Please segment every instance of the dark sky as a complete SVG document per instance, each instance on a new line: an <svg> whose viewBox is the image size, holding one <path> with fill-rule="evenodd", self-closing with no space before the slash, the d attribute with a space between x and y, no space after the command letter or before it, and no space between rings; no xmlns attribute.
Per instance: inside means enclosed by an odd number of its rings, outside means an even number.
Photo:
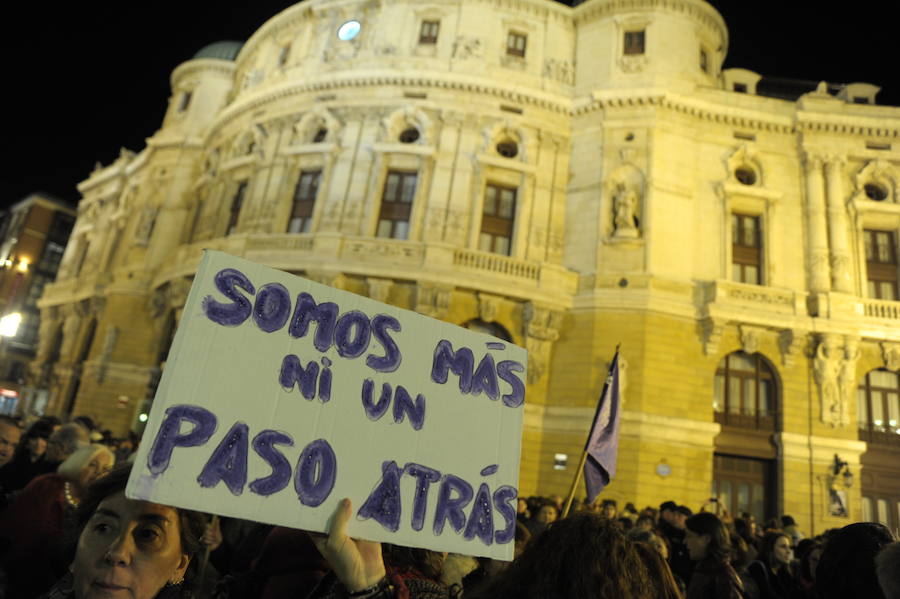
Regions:
<svg viewBox="0 0 900 599"><path fill-rule="evenodd" d="M39 189L75 203L79 197L75 185L87 177L96 161L107 164L117 157L121 146L138 151L159 126L167 103L170 72L204 45L221 39L246 39L269 18L294 3L290 0L156 0L152 2L116 2L97 0L90 2L16 2L4 7L4 96L6 103L4 134L7 155L2 202L6 206ZM881 0L861 0L848 9L823 8L825 4L776 0L720 0L711 2L725 18L731 37L726 67L741 66L765 75L840 83L867 81L883 87L878 103L900 106L900 74L894 62L900 55L900 37Z"/></svg>

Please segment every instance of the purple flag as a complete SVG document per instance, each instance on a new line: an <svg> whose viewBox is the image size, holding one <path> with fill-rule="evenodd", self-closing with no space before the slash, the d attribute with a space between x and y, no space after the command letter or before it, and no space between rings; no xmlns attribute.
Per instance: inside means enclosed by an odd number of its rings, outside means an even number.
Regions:
<svg viewBox="0 0 900 599"><path fill-rule="evenodd" d="M613 359L599 402L586 447L587 457L584 468L584 475L588 502L592 502L615 475L617 458L620 406L618 351Z"/></svg>

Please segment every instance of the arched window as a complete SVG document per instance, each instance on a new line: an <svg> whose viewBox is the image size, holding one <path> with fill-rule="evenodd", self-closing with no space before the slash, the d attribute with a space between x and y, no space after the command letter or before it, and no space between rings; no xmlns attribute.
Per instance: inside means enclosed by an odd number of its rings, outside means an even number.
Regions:
<svg viewBox="0 0 900 599"><path fill-rule="evenodd" d="M882 369L871 371L864 377L858 390L858 413L857 418L860 431L860 438L868 442L882 444L900 446L900 377L897 373Z"/></svg>
<svg viewBox="0 0 900 599"><path fill-rule="evenodd" d="M752 355L739 351L726 356L719 365L715 377L713 407L716 419L720 424L747 428L775 430L776 400L775 378L773 370L759 354Z"/></svg>

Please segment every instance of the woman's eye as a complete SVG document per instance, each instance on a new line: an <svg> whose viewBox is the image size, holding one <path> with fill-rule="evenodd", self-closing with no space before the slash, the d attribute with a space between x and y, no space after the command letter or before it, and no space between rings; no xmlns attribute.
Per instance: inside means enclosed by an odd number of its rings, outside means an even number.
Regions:
<svg viewBox="0 0 900 599"><path fill-rule="evenodd" d="M93 530L98 533L104 533L110 530L110 526L108 524L104 523L98 523L94 525Z"/></svg>
<svg viewBox="0 0 900 599"><path fill-rule="evenodd" d="M159 532L151 528L145 528L137 531L136 535L139 541L146 543L151 543L155 541L162 536Z"/></svg>

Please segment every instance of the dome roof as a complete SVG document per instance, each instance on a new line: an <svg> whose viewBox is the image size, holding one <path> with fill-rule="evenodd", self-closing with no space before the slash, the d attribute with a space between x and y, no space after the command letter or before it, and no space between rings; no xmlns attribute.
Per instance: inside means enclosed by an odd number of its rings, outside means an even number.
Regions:
<svg viewBox="0 0 900 599"><path fill-rule="evenodd" d="M216 59L233 61L235 59L243 45L243 42L235 41L219 41L208 45L199 50L192 58L195 59Z"/></svg>

